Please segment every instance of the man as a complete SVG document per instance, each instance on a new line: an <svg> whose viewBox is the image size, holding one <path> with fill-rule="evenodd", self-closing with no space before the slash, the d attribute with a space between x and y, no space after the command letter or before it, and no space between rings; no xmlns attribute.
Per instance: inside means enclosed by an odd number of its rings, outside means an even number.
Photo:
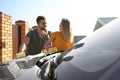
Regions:
<svg viewBox="0 0 120 80"><path fill-rule="evenodd" d="M36 30L31 30L33 31L28 32L22 43L20 47L19 52L25 52L27 56L28 55L32 55L40 53L42 49L43 49L45 45L47 45L46 41L47 43L49 39L49 38L48 34L45 32L46 28L46 18L43 16L38 16L36 20L37 24L37 26Z"/></svg>

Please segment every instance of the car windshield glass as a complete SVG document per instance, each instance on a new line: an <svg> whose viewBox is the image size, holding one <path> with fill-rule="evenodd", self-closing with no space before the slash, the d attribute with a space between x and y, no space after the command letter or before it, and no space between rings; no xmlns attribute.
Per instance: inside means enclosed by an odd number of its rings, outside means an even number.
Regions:
<svg viewBox="0 0 120 80"><path fill-rule="evenodd" d="M65 56L71 56L72 54L73 58L69 63L80 69L88 72L92 72L100 70L106 67L114 62L118 59L120 58L120 36L119 38L120 30L119 32L120 28L119 25L115 24L115 22L110 23L108 26L102 26L104 27L94 33L93 32L92 36L89 36L82 40L77 43L83 43L85 44L81 47L77 49L74 49Z"/></svg>
<svg viewBox="0 0 120 80"><path fill-rule="evenodd" d="M68 62L78 68L87 72L94 72L102 69L106 67L114 62L119 58L120 54L117 53L120 52L120 50L116 50L116 52L111 50L99 50L101 51L97 50L96 50L89 52L85 50L81 50L77 49L77 50L74 51L74 50L69 53L72 53L67 55L67 56L72 55L74 55L74 58L70 61Z"/></svg>

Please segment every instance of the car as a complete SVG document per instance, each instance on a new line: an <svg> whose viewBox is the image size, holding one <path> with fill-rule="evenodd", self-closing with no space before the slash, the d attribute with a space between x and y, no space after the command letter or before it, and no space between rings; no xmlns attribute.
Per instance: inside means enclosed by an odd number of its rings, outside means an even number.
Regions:
<svg viewBox="0 0 120 80"><path fill-rule="evenodd" d="M69 56L73 56L73 58L69 61L67 62L63 61L56 69L58 80L120 80L120 35L119 37L120 31L120 19L118 18L117 18L94 32L90 35L77 43L77 44L82 43L84 43L85 44L81 47L77 49L74 49L68 53L65 57Z"/></svg>
<svg viewBox="0 0 120 80"><path fill-rule="evenodd" d="M13 60L14 61L15 61L20 69L21 75L17 77L14 76L15 79L13 80L120 80L120 36L119 38L120 30L120 18L116 18L118 19L115 19L94 32L90 35L81 40L64 52L59 52L51 54L43 55L42 54L38 56L39 55L32 56L32 58L29 56L21 59Z"/></svg>

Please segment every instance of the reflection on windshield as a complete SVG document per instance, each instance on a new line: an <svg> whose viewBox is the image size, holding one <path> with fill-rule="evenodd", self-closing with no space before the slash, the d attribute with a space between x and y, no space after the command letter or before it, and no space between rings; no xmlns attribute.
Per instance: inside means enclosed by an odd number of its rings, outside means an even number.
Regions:
<svg viewBox="0 0 120 80"><path fill-rule="evenodd" d="M117 59L119 58L120 54L117 53L120 52L120 50L113 51L111 50L97 50L89 52L88 52L81 50L80 51L79 49L70 53L75 54L74 57L72 61L70 61L71 64L78 68L87 72L94 72L102 69L106 67L112 63Z"/></svg>

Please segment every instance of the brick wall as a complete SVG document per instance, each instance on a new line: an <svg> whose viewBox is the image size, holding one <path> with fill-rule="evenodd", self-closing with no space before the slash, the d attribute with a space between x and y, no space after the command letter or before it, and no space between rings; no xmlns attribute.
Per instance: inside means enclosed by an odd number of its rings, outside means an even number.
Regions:
<svg viewBox="0 0 120 80"><path fill-rule="evenodd" d="M18 53L19 51L19 47L25 36L28 31L28 23L26 21L20 20L16 21L14 26L13 24L12 26L12 17L4 13L0 12L0 44L1 46L2 44L2 49L0 45L0 60L0 61L4 61L12 59L14 59L17 52Z"/></svg>
<svg viewBox="0 0 120 80"><path fill-rule="evenodd" d="M22 20L19 20L15 22L15 25L21 29L20 32L21 30L21 40L22 42L25 36L28 31L28 23L27 22Z"/></svg>
<svg viewBox="0 0 120 80"><path fill-rule="evenodd" d="M20 52L19 51L20 44L21 44L25 36L28 31L28 23L27 22L22 20L19 20L15 22L15 25L13 25L13 29L12 33L13 37L13 58L15 58L16 53Z"/></svg>
<svg viewBox="0 0 120 80"><path fill-rule="evenodd" d="M12 17L8 15L1 12L0 13L0 39L2 44L2 48L0 48L0 61L4 61L12 59Z"/></svg>
<svg viewBox="0 0 120 80"><path fill-rule="evenodd" d="M13 51L13 60L15 57L16 53L18 53L18 27L16 25L12 25L12 36L13 40L12 38Z"/></svg>
<svg viewBox="0 0 120 80"><path fill-rule="evenodd" d="M1 38L2 34L2 15L0 11L0 47L1 45L0 50L0 61L2 61L2 47L1 49L2 45L2 36Z"/></svg>

